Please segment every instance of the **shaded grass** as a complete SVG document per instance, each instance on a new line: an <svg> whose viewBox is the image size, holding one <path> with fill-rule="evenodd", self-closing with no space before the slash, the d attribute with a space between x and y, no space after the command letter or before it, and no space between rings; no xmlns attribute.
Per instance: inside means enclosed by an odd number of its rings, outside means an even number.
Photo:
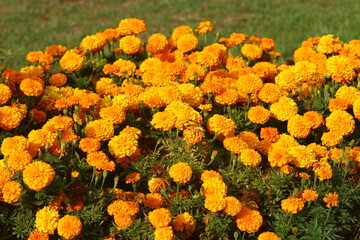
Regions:
<svg viewBox="0 0 360 240"><path fill-rule="evenodd" d="M220 32L220 36L227 37L233 32L240 32L255 36L273 38L277 44L276 49L282 53L284 59L291 58L293 50L300 46L301 42L310 37L321 36L327 34L333 34L346 42L360 37L360 31L357 25L360 19L360 1L344 0L318 0L314 1L304 0L224 0L220 1L210 0L206 1L194 0L133 0L129 1L113 0L54 0L50 1L40 0L2 0L3 4L0 7L0 49L20 50L10 63L10 67L17 70L26 65L25 56L28 51L44 50L48 45L61 44L69 48L77 46L83 37L111 27L116 27L120 20L130 17L142 18L147 24L147 32L141 35L144 40L153 33L160 32L170 36L172 29L180 25L188 25L195 28L200 21L213 21L215 31Z"/></svg>

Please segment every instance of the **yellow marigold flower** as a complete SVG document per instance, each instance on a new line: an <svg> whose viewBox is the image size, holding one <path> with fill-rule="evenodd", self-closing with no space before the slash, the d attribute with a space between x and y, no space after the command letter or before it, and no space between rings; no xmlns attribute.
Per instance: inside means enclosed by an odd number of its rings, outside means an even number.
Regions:
<svg viewBox="0 0 360 240"><path fill-rule="evenodd" d="M347 84L352 82L356 76L355 69L351 66L349 58L344 56L338 55L337 56L333 56L327 59L326 64L326 69L328 74L330 78L334 80L335 82L343 84Z"/></svg>
<svg viewBox="0 0 360 240"><path fill-rule="evenodd" d="M100 150L101 144L97 139L93 138L85 137L87 138L84 138L80 139L79 143L79 147L82 151L87 153L92 152L94 152Z"/></svg>
<svg viewBox="0 0 360 240"><path fill-rule="evenodd" d="M256 134L252 132L247 131L243 131L238 134L238 136L244 141L245 141L248 146L248 148L253 149L255 149L257 145L259 142L259 140Z"/></svg>
<svg viewBox="0 0 360 240"><path fill-rule="evenodd" d="M303 168L310 168L316 161L316 156L312 149L306 146L302 145L298 146L295 146L288 148L288 152L292 158L293 163L298 167Z"/></svg>
<svg viewBox="0 0 360 240"><path fill-rule="evenodd" d="M317 159L323 158L327 156L328 152L327 148L325 146L319 145L315 143L312 143L306 146L311 149L315 154Z"/></svg>
<svg viewBox="0 0 360 240"><path fill-rule="evenodd" d="M170 176L175 182L185 184L183 183L189 182L192 176L192 170L188 163L180 162L171 166L169 170L169 174Z"/></svg>
<svg viewBox="0 0 360 240"><path fill-rule="evenodd" d="M89 165L94 167L99 170L110 171L114 171L115 169L115 163L112 161L110 161L106 154L102 151L92 151L94 152L89 152L87 155L86 161Z"/></svg>
<svg viewBox="0 0 360 240"><path fill-rule="evenodd" d="M277 120L284 121L288 120L293 116L295 116L298 112L298 108L295 101L288 97L284 96L280 98L279 101L270 105L270 111Z"/></svg>
<svg viewBox="0 0 360 240"><path fill-rule="evenodd" d="M131 183L135 183L140 180L141 176L139 173L133 172L135 173L128 174L125 178L125 182L126 184Z"/></svg>
<svg viewBox="0 0 360 240"><path fill-rule="evenodd" d="M205 197L214 196L221 198L225 197L227 193L227 187L225 183L223 182L222 178L214 177L210 177L204 181L202 185L202 193Z"/></svg>
<svg viewBox="0 0 360 240"><path fill-rule="evenodd" d="M250 73L251 74L244 75L239 77L239 78L236 82L236 88L237 88L239 92L247 94L253 93L257 93L261 89L263 85L263 81L262 80L258 75Z"/></svg>
<svg viewBox="0 0 360 240"><path fill-rule="evenodd" d="M172 240L174 236L172 227L170 226L166 226L164 227L160 227L155 229L154 234L154 240Z"/></svg>
<svg viewBox="0 0 360 240"><path fill-rule="evenodd" d="M99 114L101 118L102 119L106 120L113 124L120 124L124 122L126 117L126 112L121 108L117 106L113 105L113 106L104 107L100 110Z"/></svg>
<svg viewBox="0 0 360 240"><path fill-rule="evenodd" d="M304 179L309 180L311 176L305 172L297 172L295 175L295 176L300 177Z"/></svg>
<svg viewBox="0 0 360 240"><path fill-rule="evenodd" d="M349 101L341 98L329 98L329 101L328 108L330 112L333 112L337 110L345 111L346 110L350 107Z"/></svg>
<svg viewBox="0 0 360 240"><path fill-rule="evenodd" d="M194 233L196 225L196 221L195 220L187 211L176 216L173 220L172 224L173 228L176 233L177 236L180 237L187 239Z"/></svg>
<svg viewBox="0 0 360 240"><path fill-rule="evenodd" d="M140 51L142 43L140 38L137 37L133 35L128 35L130 36L126 36L120 39L119 45L121 50L126 54L135 54Z"/></svg>
<svg viewBox="0 0 360 240"><path fill-rule="evenodd" d="M66 215L59 219L58 224L57 231L59 236L63 237L66 239L71 239L80 234L82 230L82 225L81 221L78 217L71 215Z"/></svg>
<svg viewBox="0 0 360 240"><path fill-rule="evenodd" d="M278 147L272 147L269 151L268 156L268 160L272 168L273 167L281 167L291 162L291 157L286 148Z"/></svg>
<svg viewBox="0 0 360 240"><path fill-rule="evenodd" d="M192 34L185 34L181 36L180 36L178 40L176 41L177 49L184 53L186 53L195 50L198 44L198 40L197 37Z"/></svg>
<svg viewBox="0 0 360 240"><path fill-rule="evenodd" d="M146 206L154 209L159 208L164 204L165 200L165 198L159 193L149 193L148 195L147 193L143 202L144 205Z"/></svg>
<svg viewBox="0 0 360 240"><path fill-rule="evenodd" d="M283 165L282 167L281 165L280 171L285 174L288 175L289 175L293 172L294 168L292 166L288 165Z"/></svg>
<svg viewBox="0 0 360 240"><path fill-rule="evenodd" d="M72 72L78 70L83 66L84 58L79 54L72 50L68 51L62 56L62 57L59 62L61 68L64 70Z"/></svg>
<svg viewBox="0 0 360 240"><path fill-rule="evenodd" d="M244 56L245 57L251 60L255 60L261 58L262 54L263 54L263 50L258 46L254 44L247 43L243 45L241 49L241 52Z"/></svg>
<svg viewBox="0 0 360 240"><path fill-rule="evenodd" d="M165 109L165 111L168 111L175 115L176 117L175 127L179 129L179 130L183 130L187 127L191 125L193 126L200 125L203 123L202 117L200 113L192 108L189 104L181 102L182 101L174 101L169 104Z"/></svg>
<svg viewBox="0 0 360 240"><path fill-rule="evenodd" d="M161 191L161 189L166 188L171 184L165 179L163 178L154 178L154 177L150 179L148 183L149 191L152 193L157 193Z"/></svg>
<svg viewBox="0 0 360 240"><path fill-rule="evenodd" d="M188 65L185 72L185 81L183 82L194 81L192 80L203 81L205 78L207 73L205 69L200 65L195 63L192 63Z"/></svg>
<svg viewBox="0 0 360 240"><path fill-rule="evenodd" d="M223 141L223 145L225 149L229 151L237 154L241 154L243 150L249 148L248 144L240 137L238 136L227 136Z"/></svg>
<svg viewBox="0 0 360 240"><path fill-rule="evenodd" d="M32 161L32 157L28 151L26 150L20 150L15 153L12 153L7 159L7 164L11 172L22 171L24 170L26 166L30 164Z"/></svg>
<svg viewBox="0 0 360 240"><path fill-rule="evenodd" d="M225 199L225 203L224 212L231 216L235 216L240 212L243 207L243 204L236 198L232 196L229 196L224 198Z"/></svg>
<svg viewBox="0 0 360 240"><path fill-rule="evenodd" d="M309 124L310 124L312 129L315 129L323 125L324 121L323 117L319 112L313 111L309 111L305 113L304 113L303 117L304 117L308 125Z"/></svg>
<svg viewBox="0 0 360 240"><path fill-rule="evenodd" d="M318 194L317 191L310 189L305 189L301 195L302 199L305 201L314 201L318 198Z"/></svg>
<svg viewBox="0 0 360 240"><path fill-rule="evenodd" d="M25 170L23 172L23 180L26 185L31 189L35 190L36 191L40 191L51 183L55 176L55 172L53 168L47 163L40 161L36 161L26 166Z"/></svg>
<svg viewBox="0 0 360 240"><path fill-rule="evenodd" d="M166 86L162 86L158 88L158 92L160 97L167 105L175 101L181 101L181 95L182 95L180 91L176 85L168 85Z"/></svg>
<svg viewBox="0 0 360 240"><path fill-rule="evenodd" d="M119 132L119 134L126 135L129 137L133 138L137 140L140 138L141 134L141 130L137 128L133 127L127 125L124 129Z"/></svg>
<svg viewBox="0 0 360 240"><path fill-rule="evenodd" d="M324 132L321 138L322 145L329 147L333 147L341 143L343 139L343 135L342 135L337 132L329 131L331 132Z"/></svg>
<svg viewBox="0 0 360 240"><path fill-rule="evenodd" d="M247 166L256 167L261 163L262 159L261 155L256 151L253 149L245 149L241 151L241 153L240 158L242 163Z"/></svg>
<svg viewBox="0 0 360 240"><path fill-rule="evenodd" d="M338 199L338 195L335 191L334 193L330 193L326 194L326 195L323 199L323 200L326 204L326 208L327 206L328 208L338 206L339 202Z"/></svg>
<svg viewBox="0 0 360 240"><path fill-rule="evenodd" d="M40 79L27 78L23 80L22 80L20 85L20 89L25 95L30 96L37 96L35 97L41 96L44 91L44 82Z"/></svg>
<svg viewBox="0 0 360 240"><path fill-rule="evenodd" d="M80 45L83 49L88 51L97 52L101 50L105 45L107 42L107 40L103 34L99 33L100 34L96 34L84 37L81 42Z"/></svg>
<svg viewBox="0 0 360 240"><path fill-rule="evenodd" d="M215 177L220 179L221 181L222 179L222 178L221 174L213 170L205 170L201 175L201 179L200 177L201 182L205 182L208 179L212 177Z"/></svg>
<svg viewBox="0 0 360 240"><path fill-rule="evenodd" d="M271 115L270 111L265 108L262 106L258 105L250 108L247 114L248 119L252 122L258 124L264 124L269 120Z"/></svg>
<svg viewBox="0 0 360 240"><path fill-rule="evenodd" d="M212 132L216 132L216 133L224 135L225 137L233 135L235 131L236 125L234 121L222 115L216 114L215 114L211 117L210 117L207 123L207 129Z"/></svg>
<svg viewBox="0 0 360 240"><path fill-rule="evenodd" d="M134 138L126 134L121 134L116 136L112 137L108 144L109 152L114 156L117 158L121 158L126 156L130 156L134 153L135 153L138 148L138 141Z"/></svg>
<svg viewBox="0 0 360 240"><path fill-rule="evenodd" d="M260 214L260 212L256 210L252 210L248 208L244 207L236 216L235 218L236 220L237 226L241 231L245 231L248 233L252 233L257 232L262 225L263 223L263 218Z"/></svg>
<svg viewBox="0 0 360 240"><path fill-rule="evenodd" d="M288 199L283 199L281 202L281 208L287 213L291 213L295 214L302 210L304 207L304 200L300 198L290 197L286 198Z"/></svg>
<svg viewBox="0 0 360 240"><path fill-rule="evenodd" d="M279 238L278 235L276 233L270 232L265 232L261 233L258 237L258 240L281 240L280 236Z"/></svg>
<svg viewBox="0 0 360 240"><path fill-rule="evenodd" d="M111 92L111 90L117 86L113 81L113 79L104 77L101 77L96 83L96 93L101 96L109 95Z"/></svg>
<svg viewBox="0 0 360 240"><path fill-rule="evenodd" d="M106 120L100 119L99 119L87 123L84 129L84 133L86 137L90 138L94 138L98 140L99 141L104 141L108 140L112 138L114 134L114 127L112 123Z"/></svg>
<svg viewBox="0 0 360 240"><path fill-rule="evenodd" d="M325 35L320 38L316 48L317 52L318 52L329 55L330 54L338 53L342 48L342 45L340 40L338 39L340 38L334 38L334 35L328 34L330 35Z"/></svg>
<svg viewBox="0 0 360 240"><path fill-rule="evenodd" d="M192 144L196 144L200 142L205 136L205 131L202 127L198 126L189 126L191 127L187 127L183 132L183 140L188 143Z"/></svg>
<svg viewBox="0 0 360 240"><path fill-rule="evenodd" d="M290 135L296 138L305 138L310 135L311 131L312 123L308 122L306 118L298 114L296 114L289 119L287 125L287 130Z"/></svg>
<svg viewBox="0 0 360 240"><path fill-rule="evenodd" d="M274 127L264 127L260 129L260 138L267 140L271 142L276 142L280 137L278 129Z"/></svg>
<svg viewBox="0 0 360 240"><path fill-rule="evenodd" d="M165 208L159 208L149 212L148 217L149 222L156 228L158 228L165 227L169 225L172 219L170 210L169 210Z"/></svg>
<svg viewBox="0 0 360 240"><path fill-rule="evenodd" d="M136 64L129 60L125 60L120 58L121 59L116 60L113 64L114 66L118 67L117 71L116 71L113 73L119 77L125 77L126 75L130 75L134 73L136 69Z"/></svg>
<svg viewBox="0 0 360 240"><path fill-rule="evenodd" d="M49 234L54 234L55 231L58 225L59 218L59 214L58 211L48 206L46 206L40 210L36 213L35 226L39 231Z"/></svg>
<svg viewBox="0 0 360 240"><path fill-rule="evenodd" d="M49 80L48 80L50 84L57 87L61 87L65 85L67 82L67 76L65 74L61 73L54 73L56 74L52 74L49 78Z"/></svg>
<svg viewBox="0 0 360 240"><path fill-rule="evenodd" d="M212 212L217 212L222 210L225 208L226 204L225 198L217 195L208 195L210 196L206 196L205 200L204 205L205 208Z"/></svg>
<svg viewBox="0 0 360 240"><path fill-rule="evenodd" d="M327 180L327 179L331 179L333 175L333 172L330 164L325 160L321 160L318 164L315 164L314 169L315 174L316 174L320 181Z"/></svg>
<svg viewBox="0 0 360 240"><path fill-rule="evenodd" d="M213 28L212 22L208 21L204 21L206 22L201 22L200 21L199 26L194 30L199 33L198 34L202 35L203 34L207 34L205 33L210 32L214 29Z"/></svg>
<svg viewBox="0 0 360 240"><path fill-rule="evenodd" d="M146 25L144 21L140 19L134 18L128 18L120 21L117 30L121 33L119 34L124 35L137 34L142 33L146 31Z"/></svg>
<svg viewBox="0 0 360 240"><path fill-rule="evenodd" d="M3 185L2 192L2 198L4 202L9 203L14 203L18 201L22 194L22 187L20 183L15 181L8 181Z"/></svg>
<svg viewBox="0 0 360 240"><path fill-rule="evenodd" d="M15 154L19 151L27 150L29 147L29 143L28 139L21 135L18 136L10 137L5 138L2 142L1 145L1 153L6 157L7 157L14 153Z"/></svg>
<svg viewBox="0 0 360 240"><path fill-rule="evenodd" d="M262 101L266 103L274 103L278 101L281 97L282 95L281 90L279 86L273 83L265 83L260 89L258 93L258 98Z"/></svg>
<svg viewBox="0 0 360 240"><path fill-rule="evenodd" d="M332 132L337 132L339 135L346 136L350 135L354 130L355 128L355 121L352 115L344 111L337 110L333 112L325 119L326 125L326 127Z"/></svg>
<svg viewBox="0 0 360 240"><path fill-rule="evenodd" d="M199 64L204 65L211 70L215 69L222 64L225 58L226 51L226 47L222 46L219 44L213 44L205 47L204 47L202 51L197 54L196 61Z"/></svg>
<svg viewBox="0 0 360 240"><path fill-rule="evenodd" d="M180 90L181 94L181 101L188 104L192 107L197 107L202 103L203 99L202 94L203 96L203 94L199 87L195 87L193 84L189 83L179 84L178 89Z"/></svg>
<svg viewBox="0 0 360 240"><path fill-rule="evenodd" d="M230 36L229 40L230 44L230 46L239 45L243 44L244 43L245 43L248 37L248 35L241 33L231 33Z"/></svg>
<svg viewBox="0 0 360 240"><path fill-rule="evenodd" d="M2 83L0 83L0 105L5 104L12 96L12 92L9 86Z"/></svg>
<svg viewBox="0 0 360 240"><path fill-rule="evenodd" d="M152 53L156 53L161 51L165 49L168 44L168 41L166 36L160 33L154 33L156 34L152 34L148 39L148 41L146 45L146 50Z"/></svg>
<svg viewBox="0 0 360 240"><path fill-rule="evenodd" d="M350 108L359 97L360 95L360 91L354 87L352 86L342 85L336 92L334 97L342 99L348 102L350 106Z"/></svg>
<svg viewBox="0 0 360 240"><path fill-rule="evenodd" d="M37 229L34 229L30 234L28 240L49 240L49 234L47 233L42 232Z"/></svg>

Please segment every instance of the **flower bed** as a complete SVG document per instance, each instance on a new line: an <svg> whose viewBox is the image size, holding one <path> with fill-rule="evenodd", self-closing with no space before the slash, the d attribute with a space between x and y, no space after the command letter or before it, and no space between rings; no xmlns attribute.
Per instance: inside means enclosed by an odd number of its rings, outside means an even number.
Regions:
<svg viewBox="0 0 360 240"><path fill-rule="evenodd" d="M3 158L0 162L0 237L23 239L215 239L355 239L359 237L360 199L359 175L360 157L359 137L360 95L358 76L360 69L360 39L344 43L332 35L306 39L294 53L294 60L282 61L280 53L275 51L275 40L236 33L210 43L207 34L212 31L212 22L202 22L195 30L185 25L174 28L171 38L157 32L144 41L138 36L147 29L143 20L130 18L120 21L118 26L83 38L79 46L72 49L59 45L48 46L44 51L29 52L25 58L30 64L17 72L2 65L2 77L0 85L0 105L1 153Z"/></svg>

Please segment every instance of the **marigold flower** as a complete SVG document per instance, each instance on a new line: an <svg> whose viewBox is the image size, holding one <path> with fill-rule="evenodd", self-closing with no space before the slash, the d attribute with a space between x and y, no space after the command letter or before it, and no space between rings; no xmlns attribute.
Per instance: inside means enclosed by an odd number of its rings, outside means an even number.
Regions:
<svg viewBox="0 0 360 240"><path fill-rule="evenodd" d="M245 149L241 151L241 153L240 158L242 163L247 166L256 167L261 163L262 159L261 155L256 151L253 149Z"/></svg>
<svg viewBox="0 0 360 240"><path fill-rule="evenodd" d="M260 43L260 48L264 49L262 50L273 51L275 46L275 41L273 39L267 38L261 38Z"/></svg>
<svg viewBox="0 0 360 240"><path fill-rule="evenodd" d="M261 58L262 54L263 54L263 50L258 46L254 44L247 43L243 45L241 49L241 52L244 56L245 57L251 60L255 60Z"/></svg>
<svg viewBox="0 0 360 240"><path fill-rule="evenodd" d="M84 58L79 54L72 50L68 51L62 56L62 57L59 62L61 68L67 71L73 72L74 71L78 70L83 66Z"/></svg>
<svg viewBox="0 0 360 240"><path fill-rule="evenodd" d="M337 132L329 131L331 132L324 132L321 138L322 145L329 147L333 147L339 144L343 141L343 136Z"/></svg>
<svg viewBox="0 0 360 240"><path fill-rule="evenodd" d="M183 140L188 143L192 144L196 144L200 142L205 136L205 131L202 127L198 126L189 126L191 127L187 127L183 132Z"/></svg>
<svg viewBox="0 0 360 240"><path fill-rule="evenodd" d="M205 47L204 47L202 51L197 54L196 61L199 64L204 65L211 70L215 69L223 63L225 56L226 47L219 44L213 44Z"/></svg>
<svg viewBox="0 0 360 240"><path fill-rule="evenodd" d="M172 240L174 236L173 234L173 230L171 226L166 226L164 227L156 228L154 232L154 240Z"/></svg>
<svg viewBox="0 0 360 240"><path fill-rule="evenodd" d="M229 105L229 106L237 103L239 97L238 96L237 90L234 88L228 87L224 87L220 93L216 94L215 95L215 101L220 104L223 105Z"/></svg>
<svg viewBox="0 0 360 240"><path fill-rule="evenodd" d="M268 155L270 149L272 145L272 143L268 140L264 139L264 140L259 141L256 147L256 149L260 154L264 155Z"/></svg>
<svg viewBox="0 0 360 240"><path fill-rule="evenodd" d="M36 161L26 166L23 172L23 180L26 185L31 189L35 190L36 191L40 191L51 183L55 176L55 172L53 168L47 163L40 161Z"/></svg>
<svg viewBox="0 0 360 240"><path fill-rule="evenodd" d="M235 131L236 125L234 121L222 115L216 114L215 114L211 117L210 117L207 123L207 127L209 131L216 132L216 133L224 135L225 137L233 135Z"/></svg>
<svg viewBox="0 0 360 240"><path fill-rule="evenodd" d="M129 135L125 134L119 134L119 135L112 137L108 144L109 151L111 154L117 158L121 158L126 156L130 156L134 153L135 153L138 148L138 141L133 137L129 137Z"/></svg>
<svg viewBox="0 0 360 240"><path fill-rule="evenodd" d="M197 37L192 34L188 33L190 34L185 34L179 37L180 38L176 41L177 49L184 53L186 53L195 50L198 44L198 40Z"/></svg>
<svg viewBox="0 0 360 240"><path fill-rule="evenodd" d="M263 218L260 214L260 212L256 210L252 210L248 208L244 207L236 216L235 218L236 220L237 226L241 231L245 231L248 233L252 233L257 232L262 225L263 223Z"/></svg>
<svg viewBox="0 0 360 240"><path fill-rule="evenodd" d="M29 165L32 161L32 157L30 154L27 150L20 150L16 153L12 153L7 159L7 164L11 172L22 171L24 170L27 165Z"/></svg>
<svg viewBox="0 0 360 240"><path fill-rule="evenodd" d="M46 121L47 117L45 112L40 110L35 109L31 109L33 110L30 110L29 114L32 114L33 116L32 120L36 123L42 123Z"/></svg>
<svg viewBox="0 0 360 240"><path fill-rule="evenodd" d="M253 93L257 93L262 88L263 84L263 82L260 77L255 74L249 73L251 74L244 75L239 77L239 78L236 82L236 86L239 92L247 94Z"/></svg>
<svg viewBox="0 0 360 240"><path fill-rule="evenodd" d="M71 174L72 179L73 178L77 178L78 177L80 173L76 171L72 171Z"/></svg>
<svg viewBox="0 0 360 240"><path fill-rule="evenodd" d="M304 200L300 198L290 197L286 198L288 199L283 199L281 202L281 208L287 213L291 213L295 214L300 211L304 208Z"/></svg>
<svg viewBox="0 0 360 240"><path fill-rule="evenodd" d="M198 34L202 35L203 34L207 34L205 33L210 32L214 29L213 28L212 22L208 21L204 21L206 22L201 22L200 21L199 26L194 30L199 33Z"/></svg>
<svg viewBox="0 0 360 240"><path fill-rule="evenodd" d="M132 222L134 221L132 216L126 212L122 211L115 213L114 218L115 224L116 224L118 229L126 228L130 227Z"/></svg>
<svg viewBox="0 0 360 240"><path fill-rule="evenodd" d="M355 69L351 66L349 58L344 56L338 55L337 56L333 56L327 59L326 64L326 69L330 78L334 80L334 81L338 83L345 84L351 83L354 78L356 77Z"/></svg>
<svg viewBox="0 0 360 240"><path fill-rule="evenodd" d="M175 43L182 35L189 34L193 34L193 29L190 27L186 25L182 25L180 26L179 26L173 29L172 35L171 37Z"/></svg>
<svg viewBox="0 0 360 240"><path fill-rule="evenodd" d="M57 87L61 87L65 85L67 82L67 76L65 74L61 73L54 73L56 74L52 74L49 78L49 80L48 80L50 84Z"/></svg>
<svg viewBox="0 0 360 240"><path fill-rule="evenodd" d="M12 92L9 86L2 83L0 83L0 105L5 104L12 96Z"/></svg>
<svg viewBox="0 0 360 240"><path fill-rule="evenodd" d="M192 176L192 170L188 163L180 162L171 166L169 170L169 174L170 176L175 182L184 184L190 180Z"/></svg>
<svg viewBox="0 0 360 240"><path fill-rule="evenodd" d="M238 134L238 136L244 141L245 141L248 146L248 148L253 149L255 149L256 148L258 143L259 143L259 140L256 134L252 132L247 131L243 131Z"/></svg>
<svg viewBox="0 0 360 240"><path fill-rule="evenodd" d="M114 134L114 127L112 123L106 120L100 119L99 119L87 123L84 129L84 133L86 137L98 139L96 140L100 141L104 141L108 140L112 138Z"/></svg>
<svg viewBox="0 0 360 240"><path fill-rule="evenodd" d="M150 193L157 193L161 191L161 189L166 188L171 184L165 179L163 178L154 178L154 177L150 179L148 183Z"/></svg>
<svg viewBox="0 0 360 240"><path fill-rule="evenodd" d="M54 57L61 57L66 53L67 49L65 46L59 45L49 45L51 46L47 46L44 52L47 54L48 54Z"/></svg>
<svg viewBox="0 0 360 240"><path fill-rule="evenodd" d="M314 201L318 198L318 194L317 191L310 189L305 189L301 195L302 199L306 201Z"/></svg>
<svg viewBox="0 0 360 240"><path fill-rule="evenodd" d="M142 43L141 44L141 39L133 35L128 35L130 36L126 36L120 39L119 45L121 50L126 54L135 54L140 51Z"/></svg>
<svg viewBox="0 0 360 240"><path fill-rule="evenodd" d="M308 147L303 145L298 145L300 146L296 146L290 147L288 149L288 153L291 155L293 163L298 167L303 168L310 168L316 161L316 156L312 149Z"/></svg>
<svg viewBox="0 0 360 240"><path fill-rule="evenodd" d="M23 80L22 80L20 84L20 89L25 95L30 96L37 96L35 97L41 96L44 91L44 82L41 80L39 79L27 78Z"/></svg>
<svg viewBox="0 0 360 240"><path fill-rule="evenodd" d="M212 177L215 177L220 179L221 181L222 179L222 178L221 174L213 170L205 170L201 175L200 179L202 183L203 182L204 182L208 179Z"/></svg>
<svg viewBox="0 0 360 240"><path fill-rule="evenodd" d="M222 210L225 208L226 204L225 198L217 195L208 195L210 196L206 196L205 200L204 205L205 208L212 212L217 212Z"/></svg>
<svg viewBox="0 0 360 240"><path fill-rule="evenodd" d="M277 120L284 121L288 120L293 116L295 116L298 112L298 108L296 102L292 99L288 97L284 96L283 96L277 102L270 105L270 111Z"/></svg>
<svg viewBox="0 0 360 240"><path fill-rule="evenodd" d="M269 151L268 156L268 160L272 168L273 167L281 167L290 163L292 159L291 158L290 154L288 153L286 148L278 147L272 147Z"/></svg>
<svg viewBox="0 0 360 240"><path fill-rule="evenodd" d="M18 136L10 137L5 138L2 142L1 145L1 153L6 157L7 157L14 153L15 154L19 151L27 150L29 147L29 143L28 139L21 135Z"/></svg>
<svg viewBox="0 0 360 240"><path fill-rule="evenodd" d="M103 34L99 32L99 33L92 35L84 37L81 42L80 45L83 49L88 51L97 52L101 50L105 45L107 42L107 40Z"/></svg>
<svg viewBox="0 0 360 240"><path fill-rule="evenodd" d="M126 117L126 112L121 108L115 105L112 106L104 107L100 110L99 114L101 118L110 122L113 124L120 124L124 122Z"/></svg>
<svg viewBox="0 0 360 240"><path fill-rule="evenodd" d="M296 114L289 119L287 125L287 130L290 135L296 138L305 138L310 135L311 131L312 123L308 122L306 118L298 114Z"/></svg>
<svg viewBox="0 0 360 240"><path fill-rule="evenodd" d="M125 182L126 184L131 183L135 183L140 180L141 176L139 173L133 172L135 173L128 174L125 178Z"/></svg>
<svg viewBox="0 0 360 240"><path fill-rule="evenodd" d="M49 240L49 234L47 233L42 232L37 229L34 229L30 234L28 240Z"/></svg>
<svg viewBox="0 0 360 240"><path fill-rule="evenodd" d="M165 49L168 44L168 41L166 36L160 33L155 33L157 34L152 34L148 39L148 41L146 45L146 50L152 53L156 53L161 51Z"/></svg>
<svg viewBox="0 0 360 240"><path fill-rule="evenodd" d="M269 120L271 115L270 111L265 108L262 106L258 105L250 108L247 114L248 119L252 122L258 124L264 124Z"/></svg>
<svg viewBox="0 0 360 240"><path fill-rule="evenodd" d="M335 191L334 193L330 193L326 194L326 195L323 199L323 200L326 204L326 208L327 206L328 208L338 206L339 202L338 199L338 195Z"/></svg>
<svg viewBox="0 0 360 240"><path fill-rule="evenodd" d="M316 174L320 181L326 180L327 179L331 179L333 175L333 172L330 164L325 160L326 161L322 160L319 163L315 164L314 169L315 174Z"/></svg>
<svg viewBox="0 0 360 240"><path fill-rule="evenodd" d="M110 204L107 208L107 211L109 215L115 215L120 212L123 212L128 214L132 216L139 212L139 209L136 203L131 201L124 201L119 199Z"/></svg>
<svg viewBox="0 0 360 240"><path fill-rule="evenodd" d="M240 212L243 207L243 204L236 198L232 196L229 196L224 198L225 199L225 203L224 212L231 216L235 216Z"/></svg>
<svg viewBox="0 0 360 240"><path fill-rule="evenodd" d="M267 140L271 142L276 142L280 137L278 129L274 127L264 127L260 129L260 138Z"/></svg>
<svg viewBox="0 0 360 240"><path fill-rule="evenodd" d="M294 168L292 166L288 165L284 165L280 167L280 171L285 174L288 175L289 175L293 172Z"/></svg>
<svg viewBox="0 0 360 240"><path fill-rule="evenodd" d="M336 91L335 96L337 98L339 98L344 100L348 102L349 104L349 106L350 108L359 97L360 95L360 91L354 87L352 86L343 85Z"/></svg>
<svg viewBox="0 0 360 240"><path fill-rule="evenodd" d="M7 182L10 182L10 178L11 176L9 172L5 167L5 164L3 167L3 161L0 161L0 191L1 193L2 189Z"/></svg>
<svg viewBox="0 0 360 240"><path fill-rule="evenodd" d="M230 137L225 137L225 139L223 141L223 145L225 149L229 151L237 154L241 154L243 150L249 148L248 144L240 137L238 136L228 136Z"/></svg>
<svg viewBox="0 0 360 240"><path fill-rule="evenodd" d="M2 198L4 202L9 203L14 203L18 201L22 194L22 187L20 183L15 181L8 181L3 185L2 192Z"/></svg>
<svg viewBox="0 0 360 240"><path fill-rule="evenodd" d="M345 111L344 111L337 110L333 112L325 119L326 125L326 127L332 132L337 132L339 135L346 136L350 135L354 130L355 128L355 121L352 115Z"/></svg>
<svg viewBox="0 0 360 240"><path fill-rule="evenodd" d="M48 120L46 124L43 127L44 130L54 132L59 131L63 131L70 128L74 125L74 122L72 118L71 117L59 115L60 116L55 116Z"/></svg>
<svg viewBox="0 0 360 240"><path fill-rule="evenodd" d="M270 232L265 232L261 233L258 237L258 240L281 240L280 236L279 238L278 235L276 233Z"/></svg>
<svg viewBox="0 0 360 240"><path fill-rule="evenodd" d="M323 117L319 112L313 111L307 111L309 112L304 113L303 117L304 117L307 124L310 124L312 129L315 129L323 125L324 121Z"/></svg>
<svg viewBox="0 0 360 240"><path fill-rule="evenodd" d="M258 98L262 101L266 103L274 103L278 101L281 97L282 95L280 87L276 84L272 83L265 83L260 89L258 93Z"/></svg>
<svg viewBox="0 0 360 240"><path fill-rule="evenodd" d="M318 42L316 50L321 53L326 54L332 54L337 53L342 49L342 45L340 40L338 39L340 38L334 38L334 35L328 34L330 35L325 35L320 38Z"/></svg>
<svg viewBox="0 0 360 240"><path fill-rule="evenodd" d="M223 182L222 178L214 177L210 177L204 181L202 185L202 193L205 197L214 196L221 198L225 197L227 193L227 187L225 183Z"/></svg>
<svg viewBox="0 0 360 240"><path fill-rule="evenodd" d="M169 210L165 208L159 208L149 212L148 217L149 222L156 228L158 228L165 227L169 225L172 219L170 210Z"/></svg>
<svg viewBox="0 0 360 240"><path fill-rule="evenodd" d="M140 19L134 18L128 18L120 21L117 30L121 33L119 34L124 35L137 34L142 33L146 31L146 25L144 21Z"/></svg>
<svg viewBox="0 0 360 240"><path fill-rule="evenodd" d="M80 139L79 143L79 147L82 151L87 153L96 151L100 150L101 144L97 139L93 138L85 137L87 138L84 138Z"/></svg>
<svg viewBox="0 0 360 240"><path fill-rule="evenodd" d="M112 161L110 161L106 154L102 151L92 151L94 152L89 152L87 155L86 161L89 165L94 167L99 170L110 171L114 171L115 169L115 163Z"/></svg>
<svg viewBox="0 0 360 240"><path fill-rule="evenodd" d="M55 231L58 225L59 218L59 214L57 210L52 208L48 206L46 206L40 210L36 213L35 227L40 231L49 234L54 234Z"/></svg>
<svg viewBox="0 0 360 240"><path fill-rule="evenodd" d="M82 225L81 221L78 217L71 215L66 215L59 219L57 229L59 236L63 237L66 239L71 239L80 234L82 230Z"/></svg>
<svg viewBox="0 0 360 240"><path fill-rule="evenodd" d="M165 200L165 198L159 193L149 193L148 195L147 193L143 202L144 205L146 206L154 209L159 208L164 204Z"/></svg>

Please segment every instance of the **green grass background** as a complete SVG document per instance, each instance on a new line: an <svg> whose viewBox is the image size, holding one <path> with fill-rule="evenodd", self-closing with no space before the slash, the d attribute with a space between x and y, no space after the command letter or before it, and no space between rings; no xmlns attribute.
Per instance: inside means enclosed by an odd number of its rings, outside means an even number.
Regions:
<svg viewBox="0 0 360 240"><path fill-rule="evenodd" d="M143 19L147 25L147 32L141 35L145 39L153 33L159 32L170 36L172 29L180 25L188 25L195 29L200 21L213 21L214 31L218 31L221 37L227 37L233 32L240 32L255 36L273 38L276 42L276 50L282 53L283 59L292 58L292 52L301 45L302 41L310 37L321 36L327 34L333 34L345 42L355 39L360 38L360 1L346 0L220 0L124 0L0 0L0 48L17 52L8 65L15 70L27 65L25 58L28 51L44 50L48 45L61 44L69 48L77 46L84 37L110 27L116 27L120 20L131 17Z"/></svg>

